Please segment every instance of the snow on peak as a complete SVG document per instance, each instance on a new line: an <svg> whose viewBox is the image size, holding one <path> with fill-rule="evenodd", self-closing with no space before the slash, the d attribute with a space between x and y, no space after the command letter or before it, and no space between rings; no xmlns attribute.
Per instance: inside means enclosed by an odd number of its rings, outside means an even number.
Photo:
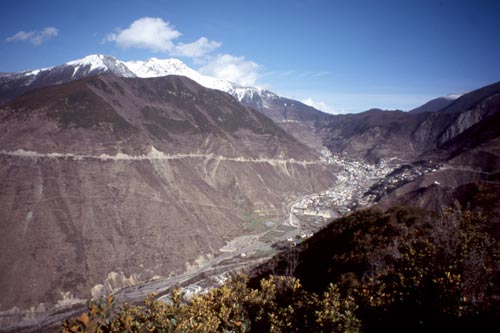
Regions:
<svg viewBox="0 0 500 333"><path fill-rule="evenodd" d="M106 72L110 72L118 76L127 77L135 77L146 78L173 75L185 76L207 88L220 90L228 93L240 100L251 100L256 96L260 96L270 100L278 97L274 94L261 88L253 87L243 87L231 82L221 79L204 75L189 67L181 60L173 58L161 59L152 57L145 61L122 61L108 55L96 54L92 54L79 59L67 62L62 66L69 66L73 67L73 72L72 77L78 78L97 73ZM34 70L24 73L27 75L35 76L44 70Z"/></svg>
<svg viewBox="0 0 500 333"><path fill-rule="evenodd" d="M236 89L237 85L227 81L203 75L187 66L186 64L179 60L174 58L165 59L151 58L146 61L131 61L122 63L132 72L137 76L142 78L155 77L170 75L178 75L187 77L208 88L220 90L231 93Z"/></svg>
<svg viewBox="0 0 500 333"><path fill-rule="evenodd" d="M128 69L138 77L144 78L165 76L170 75L177 75L184 76L207 88L220 90L228 93L235 97L240 101L244 99L253 99L255 95L266 97L268 99L273 99L278 96L262 88L252 87L242 87L234 83L221 79L204 75L189 67L179 59L171 58L164 59L150 58L146 61L134 61L122 62Z"/></svg>
<svg viewBox="0 0 500 333"><path fill-rule="evenodd" d="M131 72L125 64L121 61L109 55L93 54L80 59L68 62L64 65L75 67L74 68L73 76L75 76L81 68L85 68L89 74L94 71L109 71L117 75L127 77L132 77L137 76Z"/></svg>
<svg viewBox="0 0 500 333"><path fill-rule="evenodd" d="M32 70L24 72L25 75L31 76L35 76L39 74L39 73L43 71L50 70L51 68L51 67L49 68L45 68Z"/></svg>
<svg viewBox="0 0 500 333"><path fill-rule="evenodd" d="M183 75L187 76L191 72L196 72L187 66L181 61L177 59L163 59L151 58L146 61L134 61L124 62L124 65L128 67L136 76L145 78L150 77L156 77L170 75Z"/></svg>
<svg viewBox="0 0 500 333"><path fill-rule="evenodd" d="M105 63L105 60L110 60L110 58L114 59L116 62L116 59L110 56L106 56L98 54L92 54L94 55L89 55L81 59L76 60L72 61L66 63L66 65L78 67L76 66L90 66L90 71L92 71L96 69L107 69L107 67Z"/></svg>

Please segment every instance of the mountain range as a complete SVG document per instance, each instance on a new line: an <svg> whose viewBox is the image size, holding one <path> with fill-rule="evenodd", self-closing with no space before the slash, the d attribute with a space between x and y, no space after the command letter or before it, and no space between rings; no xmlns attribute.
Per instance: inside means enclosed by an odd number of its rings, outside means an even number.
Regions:
<svg viewBox="0 0 500 333"><path fill-rule="evenodd" d="M134 77L145 78L160 77L168 75L178 75L190 78L206 88L221 90L235 96L239 101L246 100L258 104L254 95L258 96L261 106L279 96L266 90L252 87L243 87L225 80L203 75L190 68L178 59L163 59L151 58L146 61L131 61L125 62L108 55L90 55L80 59L71 61L59 66L16 73L3 73L0 79L0 102L5 102L31 89L49 85L58 84L99 74L110 73L120 77Z"/></svg>
<svg viewBox="0 0 500 333"><path fill-rule="evenodd" d="M500 148L500 82L457 96L434 100L409 112L374 109L357 114L331 115L263 89L239 86L230 82L202 75L175 59L124 62L110 56L93 55L55 67L0 75L0 179L3 185L0 195L0 285L0 312L23 316L26 309L45 308L99 294L105 281L117 288L181 272L214 256L229 241L248 232L256 222L287 215L289 203L304 195L341 186L338 174L348 169L338 159L328 162L321 152L354 160L358 168L378 163L394 165L394 171L367 191L381 207L405 204L436 210L456 202L473 207L496 204L478 198L499 192Z"/></svg>
<svg viewBox="0 0 500 333"><path fill-rule="evenodd" d="M45 86L63 83L98 74L109 73L121 77L135 77L144 78L159 77L169 75L178 75L190 78L206 88L220 90L228 93L244 104L265 114L301 141L318 150L322 147L320 140L316 133L314 123L323 119L328 115L298 101L285 98L265 89L253 87L243 87L228 81L203 75L190 68L178 59L163 59L151 58L146 61L122 61L107 55L90 55L80 59L71 61L61 65L49 68L32 70L16 73L5 73L0 76L0 106L27 91Z"/></svg>
<svg viewBox="0 0 500 333"><path fill-rule="evenodd" d="M108 73L121 77L149 78L170 75L178 75L190 78L206 88L220 90L230 94L243 104L263 113L302 142L319 152L325 144L332 152L343 153L373 162L383 159L390 159L396 156L403 161L410 161L430 148L435 148L481 120L483 116L481 112L472 108L498 90L498 85L494 84L476 91L461 95L452 95L437 98L409 112L388 111L375 109L357 114L341 115L333 115L324 113L298 101L286 98L260 88L240 86L231 82L203 75L192 69L178 59L161 59L151 58L146 61L121 61L111 56L99 55L90 55L81 59L72 61L59 66L16 73L4 73L0 78L0 104L3 104L27 91L41 87L62 83L103 73Z"/></svg>
<svg viewBox="0 0 500 333"><path fill-rule="evenodd" d="M31 90L0 107L0 178L3 184L1 193L0 282L3 287L0 294L2 312L15 307L25 309L42 304L52 306L59 301L90 297L110 276L115 287L181 272L216 255L226 242L245 233L255 220L286 214L286 203L298 196L323 190L335 182L338 166L325 163L316 151L301 143L260 112L245 106L226 92L206 88L185 77L175 75L152 78L124 77L106 73Z"/></svg>

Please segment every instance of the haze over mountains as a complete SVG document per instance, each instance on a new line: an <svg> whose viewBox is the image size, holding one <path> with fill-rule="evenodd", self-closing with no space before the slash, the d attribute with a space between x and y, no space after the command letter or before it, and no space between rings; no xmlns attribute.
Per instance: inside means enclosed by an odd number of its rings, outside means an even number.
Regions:
<svg viewBox="0 0 500 333"><path fill-rule="evenodd" d="M226 81L201 75L175 59L123 62L109 56L93 55L60 66L20 73L9 73L0 75L0 177L3 187L1 192L0 257L1 274L0 312L17 307L23 310L44 303L48 309L62 299L83 298L98 294L107 278L116 287L135 284L150 278L182 272L188 266L216 255L226 242L247 232L251 217L269 218L288 214L287 204L304 195L339 186L337 174L347 168L336 160L327 163L327 156L333 154L354 160L360 169L369 163L392 163L397 169L385 180L370 189L382 206L403 203L429 208L449 204L459 198L463 204L474 203L474 197L464 195L464 190L472 187L479 191L498 191L500 160L500 82L454 98L434 100L411 112L374 110L352 115L330 115L298 102L259 88L241 87ZM408 177L409 170L416 170L415 177ZM328 151L325 157L320 153L326 146ZM426 167L426 174L416 172Z"/></svg>

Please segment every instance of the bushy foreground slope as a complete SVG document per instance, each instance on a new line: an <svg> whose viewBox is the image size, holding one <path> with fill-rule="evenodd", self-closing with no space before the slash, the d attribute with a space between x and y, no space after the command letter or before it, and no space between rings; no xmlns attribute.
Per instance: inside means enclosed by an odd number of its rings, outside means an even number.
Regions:
<svg viewBox="0 0 500 333"><path fill-rule="evenodd" d="M290 254L277 258L261 270L258 279L273 272L290 271L290 262L299 264L293 268L295 277L299 278L306 290L320 292L332 283L337 284L342 295L352 295L359 307L356 313L366 331L420 331L476 329L480 326L498 322L500 313L500 252L498 215L466 211L457 208L445 210L441 215L410 207L396 207L385 212L375 209L360 211L331 224L302 245L297 259L290 261Z"/></svg>
<svg viewBox="0 0 500 333"><path fill-rule="evenodd" d="M450 208L440 215L410 207L397 207L384 212L374 209L357 212L333 223L301 245L269 262L249 280L241 275L225 285L193 299L187 303L181 301L181 296L174 291L170 306L149 297L142 306L126 305L119 309L111 310L112 299L91 304L88 313L65 323L64 332L122 332L291 332L426 331L478 329L498 321L500 310L500 265L499 226L495 222L495 216ZM272 275L289 272L295 276Z"/></svg>
<svg viewBox="0 0 500 333"><path fill-rule="evenodd" d="M113 316L109 317L113 310L113 297L90 304L88 312L75 319L66 321L63 326L63 332L237 332L329 332L333 331L358 332L361 324L354 314L356 306L352 297L341 298L336 286L330 285L326 291L319 296L304 290L297 279L292 277L276 276L261 280L259 288L250 288L246 276L239 275L228 283L201 296L196 296L188 303L184 303L179 292L173 291L171 305L154 299L154 294L144 301L144 305L138 306L123 305Z"/></svg>

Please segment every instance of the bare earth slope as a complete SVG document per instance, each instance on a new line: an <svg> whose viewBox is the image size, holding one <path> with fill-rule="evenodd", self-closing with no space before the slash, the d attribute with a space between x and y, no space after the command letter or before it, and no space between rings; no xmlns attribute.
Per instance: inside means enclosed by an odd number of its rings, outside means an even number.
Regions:
<svg viewBox="0 0 500 333"><path fill-rule="evenodd" d="M334 169L319 159L316 153L296 140L262 114L244 106L228 94L205 88L186 78L174 76L150 79L121 78L110 75L101 75L32 91L14 100L0 109L0 250L0 310L4 311L15 306L24 309L44 303L47 309L62 299L90 297L92 288L107 279L116 287L132 284L153 277L184 271L187 263L216 253L227 241L245 232L249 220L244 216L275 216L285 213L286 203L301 194L323 190L335 181Z"/></svg>

